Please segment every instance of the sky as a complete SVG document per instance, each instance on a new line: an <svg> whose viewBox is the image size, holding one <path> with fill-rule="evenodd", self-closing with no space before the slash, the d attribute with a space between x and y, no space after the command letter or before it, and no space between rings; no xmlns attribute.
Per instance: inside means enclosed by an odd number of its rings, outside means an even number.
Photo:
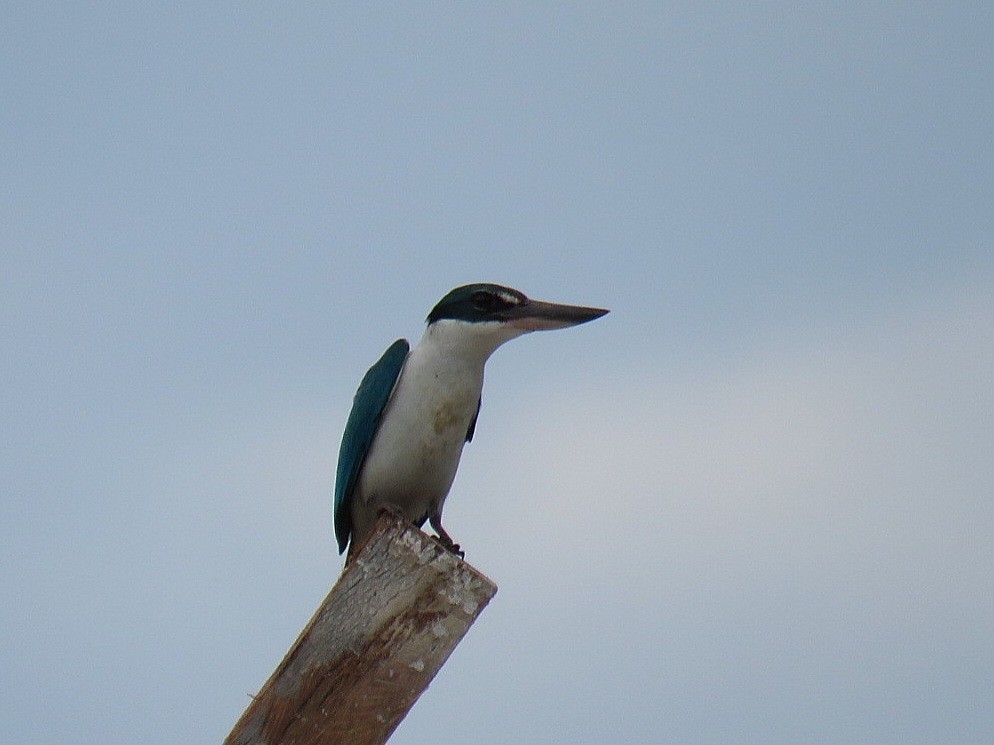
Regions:
<svg viewBox="0 0 994 745"><path fill-rule="evenodd" d="M0 720L7 742L42 744L221 742L341 572L330 514L338 443L358 380L395 337L419 338L427 311L454 285L499 281L540 299L606 307L613 313L587 326L516 339L491 358L480 419L446 506L445 527L500 590L390 742L542 743L973 744L994 742L994 26L990 3L188 3L51 3L6 3L0 51L0 546Z"/></svg>

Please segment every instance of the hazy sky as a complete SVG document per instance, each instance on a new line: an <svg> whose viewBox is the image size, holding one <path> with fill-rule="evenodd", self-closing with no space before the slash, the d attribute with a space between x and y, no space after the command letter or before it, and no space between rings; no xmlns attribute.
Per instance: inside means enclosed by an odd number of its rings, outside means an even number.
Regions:
<svg viewBox="0 0 994 745"><path fill-rule="evenodd" d="M507 283L537 298L612 308L594 325L512 341L491 359L480 421L446 508L446 528L501 590L391 741L394 745L531 743L986 744L994 741L994 8L990 3L168 3L35 3L5 3L0 46L0 381L0 729L11 744L221 742L340 573L330 509L338 442L358 379L395 337L419 338L427 310L454 285L483 280Z"/></svg>

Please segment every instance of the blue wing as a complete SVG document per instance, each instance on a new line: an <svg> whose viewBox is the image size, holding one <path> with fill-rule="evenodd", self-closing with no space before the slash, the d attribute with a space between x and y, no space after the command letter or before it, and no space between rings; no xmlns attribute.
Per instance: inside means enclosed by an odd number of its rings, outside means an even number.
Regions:
<svg viewBox="0 0 994 745"><path fill-rule="evenodd" d="M334 505L335 530L340 552L344 552L352 532L351 515L351 501L361 469L379 424L384 409L390 397L410 348L409 343L402 338L393 343L365 375L357 391L341 442L337 471Z"/></svg>

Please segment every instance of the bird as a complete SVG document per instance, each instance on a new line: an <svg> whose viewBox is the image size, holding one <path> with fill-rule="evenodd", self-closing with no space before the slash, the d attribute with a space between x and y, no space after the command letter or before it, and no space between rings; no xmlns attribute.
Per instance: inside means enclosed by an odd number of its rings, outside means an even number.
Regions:
<svg viewBox="0 0 994 745"><path fill-rule="evenodd" d="M473 283L451 289L430 311L422 338L413 349L405 338L394 342L364 376L355 395L340 445L334 496L334 527L340 555L348 548L346 567L367 541L380 514L386 511L421 528L427 520L444 549L462 558L465 554L442 526L442 508L453 483L464 445L473 439L481 405L485 362L498 347L514 338L534 331L566 328L591 321L609 313L607 309L551 303L531 299L518 290L492 283Z"/></svg>

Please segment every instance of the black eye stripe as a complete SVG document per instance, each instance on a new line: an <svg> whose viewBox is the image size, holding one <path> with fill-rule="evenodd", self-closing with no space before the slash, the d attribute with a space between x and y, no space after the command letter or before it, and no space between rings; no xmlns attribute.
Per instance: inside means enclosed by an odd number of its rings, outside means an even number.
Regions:
<svg viewBox="0 0 994 745"><path fill-rule="evenodd" d="M473 294L472 299L473 306L478 310L483 311L488 311L494 308L496 298L490 293L484 291L480 291Z"/></svg>
<svg viewBox="0 0 994 745"><path fill-rule="evenodd" d="M476 309L482 312L490 312L507 309L516 305L520 302L518 298L507 293L485 291L481 290L473 294L471 298L471 302Z"/></svg>
<svg viewBox="0 0 994 745"><path fill-rule="evenodd" d="M518 291L501 286L481 283L459 287L451 291L430 311L426 320L430 324L442 319L451 319L478 322L489 318L494 320L509 319L514 313L514 309L529 303L528 298Z"/></svg>

